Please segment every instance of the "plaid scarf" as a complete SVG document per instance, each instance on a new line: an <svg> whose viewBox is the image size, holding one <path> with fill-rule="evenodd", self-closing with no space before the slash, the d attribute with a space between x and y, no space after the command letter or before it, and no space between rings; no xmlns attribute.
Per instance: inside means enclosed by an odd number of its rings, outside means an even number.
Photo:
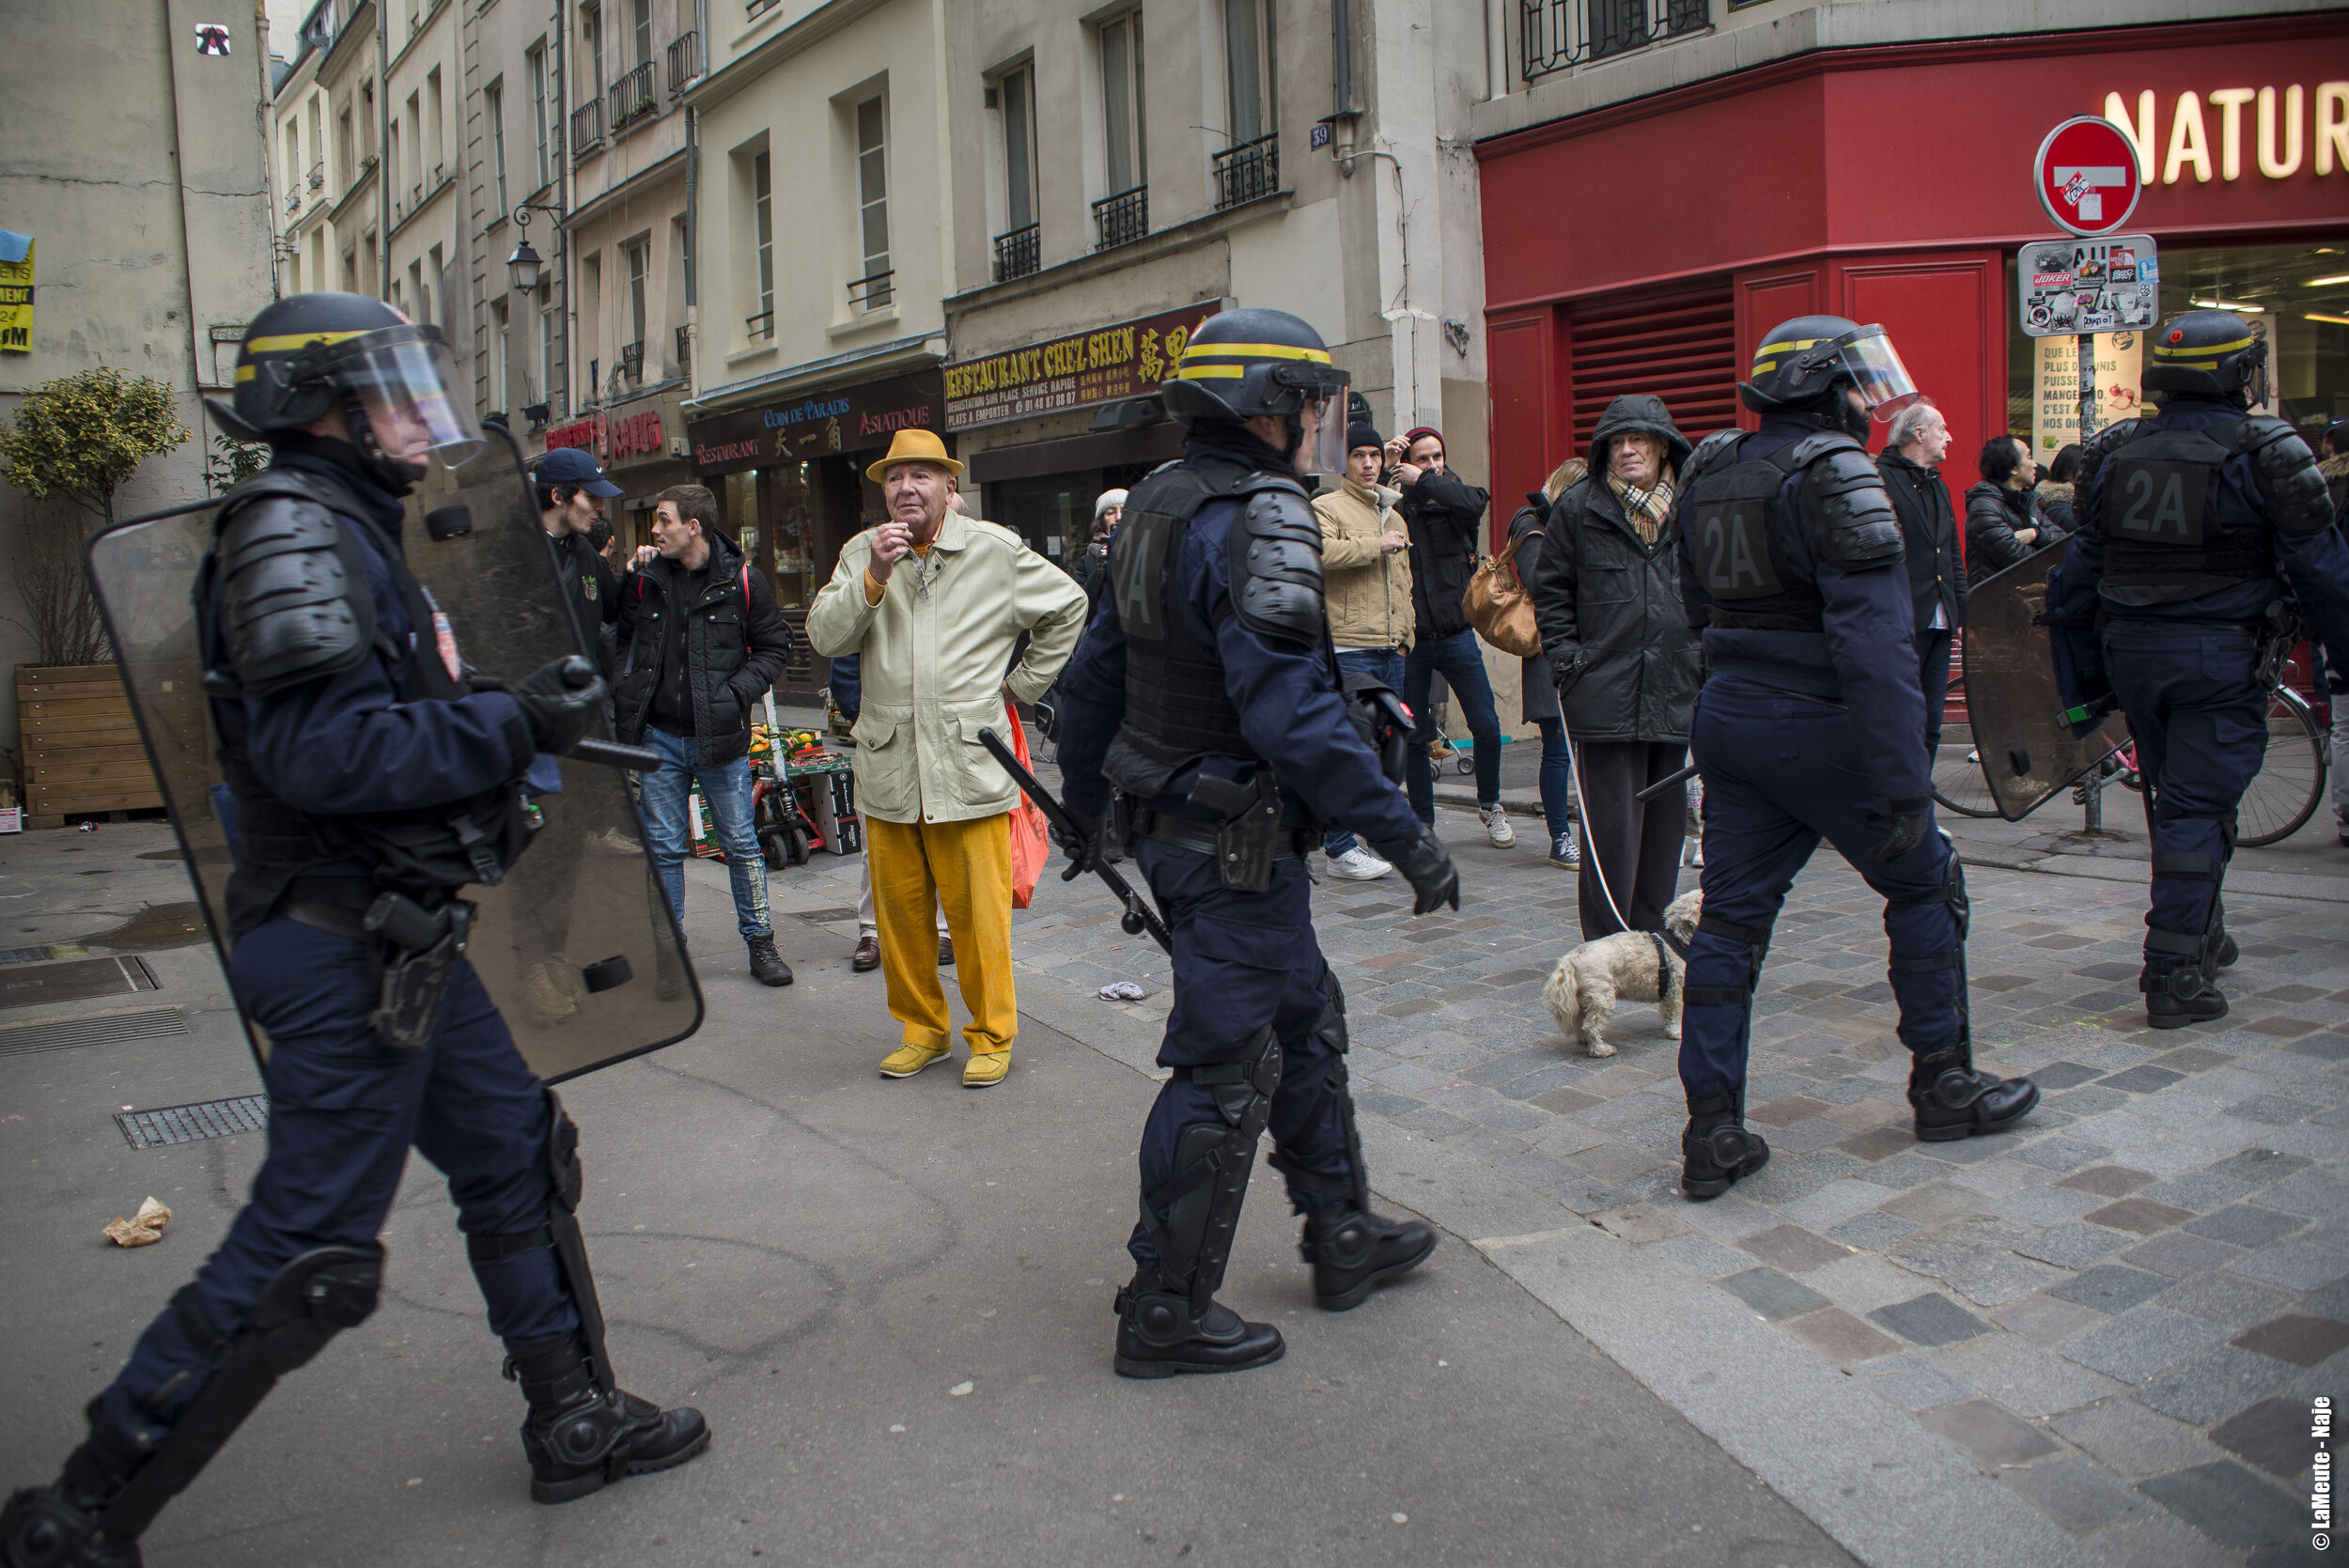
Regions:
<svg viewBox="0 0 2349 1568"><path fill-rule="evenodd" d="M1668 465L1655 488L1644 491L1627 485L1610 472L1605 482L1645 545L1652 547L1657 542L1674 498L1674 474Z"/></svg>

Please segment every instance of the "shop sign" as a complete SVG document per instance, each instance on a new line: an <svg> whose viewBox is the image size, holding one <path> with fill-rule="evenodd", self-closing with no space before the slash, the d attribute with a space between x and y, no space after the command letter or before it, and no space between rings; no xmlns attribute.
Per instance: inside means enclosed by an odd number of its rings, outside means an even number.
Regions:
<svg viewBox="0 0 2349 1568"><path fill-rule="evenodd" d="M696 470L707 476L742 471L771 463L803 460L837 453L886 447L898 429L939 429L943 424L943 409L933 376L900 376L850 388L820 390L794 396L788 401L697 421L686 427Z"/></svg>
<svg viewBox="0 0 2349 1568"><path fill-rule="evenodd" d="M33 236L0 230L0 352L30 353L34 314L35 285L34 281L35 241Z"/></svg>
<svg viewBox="0 0 2349 1568"><path fill-rule="evenodd" d="M2080 357L2076 336L2042 336L2033 344L2034 381L2031 437L2034 456L2044 464L2065 444L2080 441L2081 409L2078 384ZM2094 334L2095 396L2094 419L2097 429L2140 413L2139 394L2142 335L2135 331Z"/></svg>
<svg viewBox="0 0 2349 1568"><path fill-rule="evenodd" d="M605 463L630 458L665 455L664 434L661 417L657 410L616 418L595 415L549 430L546 440L547 450L569 446L583 449Z"/></svg>
<svg viewBox="0 0 2349 1568"><path fill-rule="evenodd" d="M2168 96L2166 117L2156 114L2164 105L2154 88L2139 89L2133 101L2120 90L2106 93L2102 116L2120 128L2134 146L2139 177L2144 183L2236 181L2247 174L2247 142L2261 178L2272 180L2289 179L2310 167L2318 178L2349 171L2349 80L2305 85L2217 87L2205 93L2188 90Z"/></svg>
<svg viewBox="0 0 2349 1568"><path fill-rule="evenodd" d="M546 448L551 451L558 448L574 447L596 453L599 444L599 421L591 417L549 429L546 439Z"/></svg>
<svg viewBox="0 0 2349 1568"><path fill-rule="evenodd" d="M1154 394L1179 360L1192 331L1221 309L1221 302L1210 302L945 366L945 427L957 431L1044 413L1085 407Z"/></svg>
<svg viewBox="0 0 2349 1568"><path fill-rule="evenodd" d="M2019 248L2018 263L2020 323L2024 334L2037 337L2150 328L2157 318L2159 272L2155 241L2147 235L2117 235L2101 239L2079 238L2028 243Z"/></svg>

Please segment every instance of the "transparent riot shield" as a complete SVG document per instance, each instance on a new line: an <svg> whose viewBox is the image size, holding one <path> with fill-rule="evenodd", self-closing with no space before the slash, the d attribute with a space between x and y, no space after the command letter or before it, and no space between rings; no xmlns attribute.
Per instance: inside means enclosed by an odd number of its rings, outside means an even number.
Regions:
<svg viewBox="0 0 2349 1568"><path fill-rule="evenodd" d="M2000 817L2016 822L2071 784L2129 739L2124 717L2114 711L2084 737L2075 737L2057 682L2049 629L2034 622L2046 604L2048 574L2059 563L2062 544L2049 546L1970 586L1963 638L1964 717L1950 713L1943 746L1959 743L1962 722Z"/></svg>
<svg viewBox="0 0 2349 1568"><path fill-rule="evenodd" d="M699 1027L702 1003L621 770L566 758L559 761L561 790L532 795L543 824L500 885L470 887L463 895L478 907L468 955L532 1069L553 1082L681 1040ZM193 597L198 567L214 538L210 505L116 525L90 541L87 565L139 723L224 964L229 941L224 906L230 854L202 671ZM583 651L583 631L562 595L559 574L510 434L492 427L487 450L457 471L432 464L413 496L402 540L413 569L443 614L464 662L491 677L516 681L550 660ZM436 628L418 628L421 654L430 658ZM258 1056L268 1042L249 1027Z"/></svg>

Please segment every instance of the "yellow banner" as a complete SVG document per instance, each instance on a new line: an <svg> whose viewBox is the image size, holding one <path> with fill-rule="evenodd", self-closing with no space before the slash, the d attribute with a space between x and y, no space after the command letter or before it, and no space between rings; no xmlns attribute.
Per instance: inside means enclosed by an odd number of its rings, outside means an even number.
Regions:
<svg viewBox="0 0 2349 1568"><path fill-rule="evenodd" d="M2032 442L2037 460L2046 464L2063 445L2079 442L2080 410L2078 341L2070 335L2031 339L2035 360ZM2095 334L2095 424L2097 428L2139 414L2142 338L2137 332Z"/></svg>
<svg viewBox="0 0 2349 1568"><path fill-rule="evenodd" d="M0 352L31 353L34 311L34 241L31 237L0 231Z"/></svg>

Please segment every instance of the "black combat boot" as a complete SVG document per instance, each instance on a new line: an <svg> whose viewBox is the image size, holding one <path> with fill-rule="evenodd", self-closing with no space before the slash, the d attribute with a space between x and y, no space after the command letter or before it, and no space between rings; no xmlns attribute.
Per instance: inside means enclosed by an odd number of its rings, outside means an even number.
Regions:
<svg viewBox="0 0 2349 1568"><path fill-rule="evenodd" d="M101 1527L101 1515L145 1457L117 1435L95 1399L88 1409L92 1436L70 1455L60 1479L51 1486L18 1490L0 1510L0 1562L7 1568L140 1568L142 1558L135 1539L110 1540Z"/></svg>
<svg viewBox="0 0 2349 1568"><path fill-rule="evenodd" d="M2028 1079L2003 1079L1977 1071L1972 1064L1969 1043L1961 1043L1913 1058L1908 1091L1916 1135L1924 1141L1950 1141L2007 1128L2030 1111L2038 1102L2039 1091Z"/></svg>
<svg viewBox="0 0 2349 1568"><path fill-rule="evenodd" d="M1725 1093L1704 1096L1688 1095L1689 1121L1682 1139L1684 1157L1683 1190L1691 1200L1707 1200L1724 1193L1734 1181L1760 1171L1771 1157L1766 1141L1743 1124L1744 1085L1739 1085Z"/></svg>
<svg viewBox="0 0 2349 1568"><path fill-rule="evenodd" d="M2155 1029L2172 1029L2225 1017L2229 1009L2225 996L2198 964L2187 962L2158 971L2149 964L2140 977L2140 989L2147 997L2148 1024ZM2221 947L2217 955L2224 959L2227 950Z"/></svg>
<svg viewBox="0 0 2349 1568"><path fill-rule="evenodd" d="M1279 1360L1286 1349L1282 1335L1273 1325L1246 1321L1230 1309L1210 1299L1204 1315L1192 1316L1188 1295L1175 1291L1154 1270L1138 1270L1132 1281L1118 1291L1113 1307L1120 1318L1113 1360L1116 1373L1134 1378L1161 1378L1187 1373L1207 1374L1251 1369Z"/></svg>
<svg viewBox="0 0 2349 1568"><path fill-rule="evenodd" d="M520 1383L531 1408L521 1433L533 1473L532 1495L536 1501L552 1504L576 1500L624 1476L658 1472L686 1463L707 1450L711 1436L702 1415L692 1408L664 1410L626 1391L600 1387L589 1358L574 1334L534 1342L507 1341L506 1376Z"/></svg>
<svg viewBox="0 0 2349 1568"><path fill-rule="evenodd" d="M778 954L772 932L746 939L751 974L763 985L775 987L790 986L794 980L793 971Z"/></svg>
<svg viewBox="0 0 2349 1568"><path fill-rule="evenodd" d="M1361 1304L1378 1285L1404 1275L1426 1259L1439 1241L1432 1228L1420 1221L1396 1221L1371 1212L1338 1206L1308 1207L1300 1255L1312 1265L1316 1305L1326 1311L1344 1312Z"/></svg>
<svg viewBox="0 0 2349 1568"><path fill-rule="evenodd" d="M2217 972L2235 964L2240 956L2239 944L2222 925L2215 933L2208 944L2208 950L2202 963L2201 971L2206 978L2215 978Z"/></svg>

